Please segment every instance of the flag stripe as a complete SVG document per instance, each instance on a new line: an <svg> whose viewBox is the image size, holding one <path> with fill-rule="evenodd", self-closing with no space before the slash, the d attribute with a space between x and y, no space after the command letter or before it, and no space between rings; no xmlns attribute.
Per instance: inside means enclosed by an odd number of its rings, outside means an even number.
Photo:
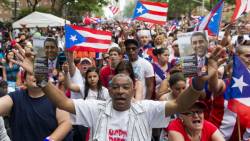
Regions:
<svg viewBox="0 0 250 141"><path fill-rule="evenodd" d="M164 25L166 21L153 20L151 19L140 17L135 18L138 20L146 21L144 22L149 22L157 24Z"/></svg>
<svg viewBox="0 0 250 141"><path fill-rule="evenodd" d="M111 40L111 35L99 35L98 33L94 34L96 33L91 33L87 31L80 30L76 30L85 37L88 38L86 37L95 38L101 40Z"/></svg>
<svg viewBox="0 0 250 141"><path fill-rule="evenodd" d="M237 98L236 100L241 103L245 105L250 107L250 98Z"/></svg>
<svg viewBox="0 0 250 141"><path fill-rule="evenodd" d="M112 36L112 33L107 31L97 30L89 28L79 27L81 26L76 26L72 25L71 27L76 30L81 31L83 30L89 33L102 35L111 36Z"/></svg>
<svg viewBox="0 0 250 141"><path fill-rule="evenodd" d="M142 4L154 6L166 8L164 7L168 7L168 3L152 2L148 1L141 1Z"/></svg>
<svg viewBox="0 0 250 141"><path fill-rule="evenodd" d="M167 15L167 13L165 12L151 11L151 10L147 13L154 15L162 16L166 17Z"/></svg>
<svg viewBox="0 0 250 141"><path fill-rule="evenodd" d="M232 17L232 21L234 21L241 16L244 11L245 11L248 6L247 5L249 0L236 0L236 7L234 13Z"/></svg>
<svg viewBox="0 0 250 141"><path fill-rule="evenodd" d="M95 43L83 42L76 45L77 46L81 46L94 48L101 49L106 49L110 47L110 45L109 44Z"/></svg>
<svg viewBox="0 0 250 141"><path fill-rule="evenodd" d="M248 0L247 5L246 12L249 13L250 11L250 0Z"/></svg>
<svg viewBox="0 0 250 141"><path fill-rule="evenodd" d="M159 21L166 22L166 16L160 16L146 13L142 15L139 17L151 19L152 20Z"/></svg>
<svg viewBox="0 0 250 141"><path fill-rule="evenodd" d="M149 5L144 5L148 10L160 12L167 12L168 8L166 7L162 8L164 7L160 7Z"/></svg>
<svg viewBox="0 0 250 141"><path fill-rule="evenodd" d="M98 43L107 44L111 44L111 40L102 40L94 38L88 37L87 39L86 37L86 42L93 43Z"/></svg>
<svg viewBox="0 0 250 141"><path fill-rule="evenodd" d="M247 126L248 127L250 127L250 119L249 121L250 114L250 107L247 106L234 99L230 100L229 99L228 108L231 110L236 113L237 113L238 117L240 118L240 122Z"/></svg>
<svg viewBox="0 0 250 141"><path fill-rule="evenodd" d="M107 52L108 50L109 49L104 49L94 48L86 46L73 46L73 47L66 49L69 51L85 51L100 52Z"/></svg>

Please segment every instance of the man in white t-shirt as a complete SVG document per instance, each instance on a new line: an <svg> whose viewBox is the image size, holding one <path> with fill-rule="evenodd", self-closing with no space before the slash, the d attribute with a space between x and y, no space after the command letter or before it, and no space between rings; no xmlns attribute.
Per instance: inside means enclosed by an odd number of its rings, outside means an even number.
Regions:
<svg viewBox="0 0 250 141"><path fill-rule="evenodd" d="M125 44L126 48L126 52L129 58L129 60L132 64L134 73L139 80L142 81L143 87L143 99L151 99L152 97L153 92L154 88L154 70L152 64L146 60L138 56L139 49L139 45L137 41L133 39L127 39L124 44Z"/></svg>
<svg viewBox="0 0 250 141"><path fill-rule="evenodd" d="M85 100L80 99L76 100L69 99L57 88L50 82L42 77L46 72L39 72L36 65L43 67L42 64L35 63L34 72L37 84L57 107L63 110L70 112L72 115L72 119L74 124L87 126L91 128L92 132L91 140L105 141L108 140L123 140L129 141L133 140L140 141L150 141L152 128L160 128L167 126L169 119L168 117L176 113L180 113L185 111L199 98L203 91L206 81L214 77L217 71L217 61L223 50L220 46L213 51L213 52L209 60L208 66L209 70L207 75L193 78L192 83L189 87L174 100L170 101L158 101L144 100L137 102L132 102L132 98L135 92L133 82L130 77L124 74L118 74L113 77L109 90L111 100L107 101L89 100Z"/></svg>
<svg viewBox="0 0 250 141"><path fill-rule="evenodd" d="M86 126L91 128L93 134L92 135L91 140L96 140L100 141L109 140L122 140L126 141L133 140L137 140L150 141L151 139L152 128L162 128L167 126L169 120L169 116L175 113L184 111L194 103L199 97L202 92L201 90L203 89L205 81L195 80L193 84L193 87L189 87L186 91L177 98L177 100L165 102L147 100L139 101L141 102L132 103L131 100L134 94L133 82L127 75L123 74L119 74L113 77L111 85L109 92L112 100L108 101L88 100L84 100L80 99L76 100L67 99L60 91L49 82L47 83L42 83L40 85L51 100L61 109L68 111L68 112L72 113L73 124ZM40 82L39 78L36 79Z"/></svg>

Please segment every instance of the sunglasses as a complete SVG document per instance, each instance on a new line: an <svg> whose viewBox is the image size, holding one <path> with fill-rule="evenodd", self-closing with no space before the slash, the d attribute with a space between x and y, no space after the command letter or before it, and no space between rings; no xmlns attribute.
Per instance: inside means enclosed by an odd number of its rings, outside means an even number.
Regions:
<svg viewBox="0 0 250 141"><path fill-rule="evenodd" d="M201 114L204 112L201 110L199 111L193 111L181 113L182 114L188 116L194 116L196 114L200 115Z"/></svg>
<svg viewBox="0 0 250 141"><path fill-rule="evenodd" d="M134 51L138 48L137 47L134 47L130 48L126 48L126 51L130 51L130 50Z"/></svg>

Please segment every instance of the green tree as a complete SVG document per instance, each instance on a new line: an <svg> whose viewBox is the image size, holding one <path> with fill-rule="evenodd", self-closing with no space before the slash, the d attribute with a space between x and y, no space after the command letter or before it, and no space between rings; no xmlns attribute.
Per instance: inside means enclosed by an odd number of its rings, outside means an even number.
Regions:
<svg viewBox="0 0 250 141"><path fill-rule="evenodd" d="M123 13L123 16L128 18L133 16L134 9L135 7L135 3L134 2L130 2L124 9L125 9Z"/></svg>

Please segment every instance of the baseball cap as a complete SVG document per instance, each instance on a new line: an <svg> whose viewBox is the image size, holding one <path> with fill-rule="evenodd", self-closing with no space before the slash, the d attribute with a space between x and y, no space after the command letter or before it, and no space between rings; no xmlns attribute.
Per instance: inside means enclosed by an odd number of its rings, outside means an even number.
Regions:
<svg viewBox="0 0 250 141"><path fill-rule="evenodd" d="M92 63L91 59L90 59L86 57L82 58L81 57L80 63L82 64L83 63L87 63L92 64Z"/></svg>
<svg viewBox="0 0 250 141"><path fill-rule="evenodd" d="M204 101L200 100L197 100L192 106L192 107L197 106L195 107L199 107L203 109L207 109L207 105Z"/></svg>

